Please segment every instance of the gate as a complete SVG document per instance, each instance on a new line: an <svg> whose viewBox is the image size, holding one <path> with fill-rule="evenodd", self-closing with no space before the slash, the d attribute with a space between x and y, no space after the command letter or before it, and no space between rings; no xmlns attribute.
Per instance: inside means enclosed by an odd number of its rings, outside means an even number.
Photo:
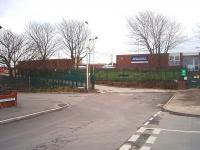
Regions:
<svg viewBox="0 0 200 150"><path fill-rule="evenodd" d="M188 84L189 88L200 88L200 71L196 72L188 72Z"/></svg>

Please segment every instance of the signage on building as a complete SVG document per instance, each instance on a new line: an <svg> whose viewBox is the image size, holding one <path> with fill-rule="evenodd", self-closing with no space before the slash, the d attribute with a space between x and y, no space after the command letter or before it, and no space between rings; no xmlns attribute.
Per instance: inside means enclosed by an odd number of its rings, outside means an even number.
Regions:
<svg viewBox="0 0 200 150"><path fill-rule="evenodd" d="M148 63L149 61L149 55L133 55L131 59L131 63Z"/></svg>

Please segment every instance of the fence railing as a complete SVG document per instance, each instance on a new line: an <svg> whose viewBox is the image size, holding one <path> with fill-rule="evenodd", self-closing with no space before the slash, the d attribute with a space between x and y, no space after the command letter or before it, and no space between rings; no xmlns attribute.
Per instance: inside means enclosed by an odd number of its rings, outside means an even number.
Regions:
<svg viewBox="0 0 200 150"><path fill-rule="evenodd" d="M71 70L67 71L59 72L45 71L41 71L27 72L23 74L18 75L17 77L13 78L6 76L1 76L0 79L0 85L1 85L5 87L9 87L13 89L36 88L54 88L62 86L79 87L84 87L85 85L85 74L83 71L79 70Z"/></svg>

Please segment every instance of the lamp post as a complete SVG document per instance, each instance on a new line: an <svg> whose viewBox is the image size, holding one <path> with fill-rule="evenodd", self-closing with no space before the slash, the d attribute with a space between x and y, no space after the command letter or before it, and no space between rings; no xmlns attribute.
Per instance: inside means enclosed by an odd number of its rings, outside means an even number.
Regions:
<svg viewBox="0 0 200 150"><path fill-rule="evenodd" d="M94 73L94 45L93 45L93 47L92 47L91 51L93 51L93 73ZM94 41L93 42L99 38L96 36L95 38L91 38L89 39L90 42ZM94 44L94 43L93 43Z"/></svg>
<svg viewBox="0 0 200 150"><path fill-rule="evenodd" d="M90 54L92 51L93 58L93 62L92 71L92 75L90 79L91 79L92 85L92 89L96 88L94 86L95 82L93 81L95 80L94 75L94 67L95 69L94 64L95 64L94 61L94 53L95 43L94 43L96 39L97 41L98 37L97 36L93 38L88 39L90 40L88 41L93 43L91 43L92 45L92 46L90 50L89 57L89 61L90 61ZM90 62L89 62L89 63L90 63Z"/></svg>
<svg viewBox="0 0 200 150"><path fill-rule="evenodd" d="M0 30L1 29L4 27L0 26Z"/></svg>
<svg viewBox="0 0 200 150"><path fill-rule="evenodd" d="M90 58L90 54L93 49L93 76L94 74L94 42L92 48L90 48L91 41L92 42L93 42L97 39L98 39L97 35L96 37L92 38L89 39L89 47L86 47L86 56L87 60L86 67L86 89L88 92L89 86L89 70ZM88 21L83 22L88 26Z"/></svg>
<svg viewBox="0 0 200 150"><path fill-rule="evenodd" d="M87 47L86 52L87 61L86 68L86 89L88 92L89 81L89 77L88 73L89 73L88 65L89 59L88 55L89 51L89 47Z"/></svg>

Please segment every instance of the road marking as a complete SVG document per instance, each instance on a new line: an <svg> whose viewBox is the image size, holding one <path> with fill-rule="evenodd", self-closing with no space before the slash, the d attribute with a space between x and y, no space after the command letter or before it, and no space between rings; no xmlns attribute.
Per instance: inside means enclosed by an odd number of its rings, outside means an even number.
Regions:
<svg viewBox="0 0 200 150"><path fill-rule="evenodd" d="M161 129L157 128L153 130L153 134L160 134Z"/></svg>
<svg viewBox="0 0 200 150"><path fill-rule="evenodd" d="M142 133L147 129L143 127L141 127L141 128L137 130L137 132Z"/></svg>
<svg viewBox="0 0 200 150"><path fill-rule="evenodd" d="M125 144L121 146L119 150L130 150L131 149L131 145L129 144Z"/></svg>
<svg viewBox="0 0 200 150"><path fill-rule="evenodd" d="M156 141L157 137L153 136L151 136L147 139L146 143L151 144L152 144Z"/></svg>
<svg viewBox="0 0 200 150"><path fill-rule="evenodd" d="M157 130L155 129L162 131L175 132L188 133L195 133L200 134L200 131L194 131L180 130L174 130L170 129L156 128L145 128L148 129Z"/></svg>
<svg viewBox="0 0 200 150"><path fill-rule="evenodd" d="M146 146L142 146L140 150L150 150L151 148L152 147Z"/></svg>
<svg viewBox="0 0 200 150"><path fill-rule="evenodd" d="M155 118L153 117L152 117L148 120L153 120Z"/></svg>
<svg viewBox="0 0 200 150"><path fill-rule="evenodd" d="M158 116L162 111L160 111L155 114L152 116L154 117Z"/></svg>
<svg viewBox="0 0 200 150"><path fill-rule="evenodd" d="M160 130L172 132L176 132L189 133L195 133L200 134L200 131L192 131L178 130L174 130L166 129L162 129Z"/></svg>
<svg viewBox="0 0 200 150"><path fill-rule="evenodd" d="M144 123L145 126L149 124L151 122L148 121Z"/></svg>
<svg viewBox="0 0 200 150"><path fill-rule="evenodd" d="M130 142L134 142L138 139L140 135L132 135L134 136L130 137L128 141Z"/></svg>

